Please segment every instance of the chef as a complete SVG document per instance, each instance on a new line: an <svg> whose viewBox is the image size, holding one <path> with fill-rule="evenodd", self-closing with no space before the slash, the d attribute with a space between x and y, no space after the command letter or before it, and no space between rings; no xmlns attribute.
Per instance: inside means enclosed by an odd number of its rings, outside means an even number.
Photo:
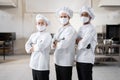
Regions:
<svg viewBox="0 0 120 80"><path fill-rule="evenodd" d="M40 14L39 13L36 17L36 26L37 32L33 33L28 40L25 45L25 48L27 53L31 53L30 66L32 68L33 80L49 80L49 59L50 47L52 39L50 33L46 31L46 29L49 25L49 20L44 16Z"/></svg>
<svg viewBox="0 0 120 80"><path fill-rule="evenodd" d="M56 76L57 80L71 80L72 76L72 68L74 60L75 48L76 32L72 25L69 23L71 22L69 22L73 15L73 11L70 8L66 7L61 7L63 8L59 8L56 12L57 15L59 19L59 21L61 25L60 29L58 31L55 35L52 41L52 46L55 50L54 55L55 62Z"/></svg>
<svg viewBox="0 0 120 80"><path fill-rule="evenodd" d="M94 15L92 9L90 7L84 6L80 11L80 19L83 25L81 26L78 32L78 36L76 42L78 45L77 49L76 53L77 51L76 62L77 60L76 66L78 75L78 79L81 80L92 80L92 70L95 58L95 53L94 55L95 48L97 41L97 35L93 25L92 26L91 20L93 20L95 16Z"/></svg>

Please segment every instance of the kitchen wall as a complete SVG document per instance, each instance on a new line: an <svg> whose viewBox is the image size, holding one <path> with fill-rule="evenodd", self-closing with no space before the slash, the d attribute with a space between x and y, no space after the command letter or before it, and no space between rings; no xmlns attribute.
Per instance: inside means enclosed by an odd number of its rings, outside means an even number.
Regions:
<svg viewBox="0 0 120 80"><path fill-rule="evenodd" d="M26 54L25 50L24 49L25 42L26 42L28 38L31 34L32 33L36 31L35 26L35 18L36 14L40 13L42 14L49 18L51 22L51 26L48 27L48 31L52 33L56 33L57 29L58 29L60 24L59 23L54 10L50 10L49 12L44 11L44 9L40 12L40 10L38 9L34 10L35 6L36 7L42 6L38 4L37 5L33 2L32 7L30 4L29 0L17 0L18 2L16 3L18 3L16 8L2 7L0 7L0 32L16 32L16 38L17 38L15 42L15 54ZM98 7L99 1L100 0L93 0L92 3L92 7L93 7L95 12L96 18L92 22L95 26L97 32L102 32L102 26L106 25L107 24L120 24L120 16L115 13L116 11L117 13L120 9L120 7L114 7L108 8L110 7L104 8ZM73 17L70 22L77 31L80 25L81 25L78 12L79 11L79 7L82 7L78 5L78 3L80 3L80 5L85 5L83 4L90 5L91 5L91 3L84 0L86 2L81 3L80 2L74 2L74 4L70 7L76 10L75 11ZM54 7L54 5L51 5L53 8L53 9L57 9L55 8ZM50 3L46 3L47 6ZM72 4L68 4L66 5L70 5ZM60 2L61 4L63 3L61 2ZM35 0L31 0L33 1L34 1ZM40 0L43 1L45 0ZM66 3L65 1L64 4ZM77 3L77 7L76 4L76 3ZM72 0L68 0L70 1ZM41 7L40 9L42 9Z"/></svg>
<svg viewBox="0 0 120 80"><path fill-rule="evenodd" d="M93 22L93 23L96 27L97 32L102 32L102 27L103 27L107 24L120 24L120 7L98 7L100 0L93 0L92 2L92 6L94 10L96 17L94 21Z"/></svg>
<svg viewBox="0 0 120 80"><path fill-rule="evenodd" d="M24 22L23 17L23 5L22 0L18 0L17 3L17 7L16 8L10 7L1 7L0 5L0 32L16 32L16 39L14 43L15 43L14 46L15 54L21 54L25 53L24 46L25 41L24 40L23 31L24 33L23 26L23 20Z"/></svg>

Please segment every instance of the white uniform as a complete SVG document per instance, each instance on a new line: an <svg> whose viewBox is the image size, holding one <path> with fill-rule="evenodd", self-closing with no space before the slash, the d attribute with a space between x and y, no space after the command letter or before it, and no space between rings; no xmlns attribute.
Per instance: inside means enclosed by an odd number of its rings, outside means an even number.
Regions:
<svg viewBox="0 0 120 80"><path fill-rule="evenodd" d="M91 24L87 24L89 25L83 25L78 32L78 37L83 38L81 39L83 40L79 41L77 51L76 61L78 62L85 63L90 63L94 64L95 57L94 52L97 41L97 36L96 32L94 28ZM89 49L87 49L88 44L92 45L91 46L91 48Z"/></svg>
<svg viewBox="0 0 120 80"><path fill-rule="evenodd" d="M49 33L45 31L43 32L39 32L33 33L29 39L26 43L25 46L25 50L26 48L27 53L30 53L30 49L33 47L30 45L35 44L34 47L34 52L32 52L30 63L30 67L35 70L49 70L49 58L50 46L52 38L51 37L50 33Z"/></svg>
<svg viewBox="0 0 120 80"><path fill-rule="evenodd" d="M74 61L75 47L76 32L74 28L69 24L70 25L67 25L63 27L60 28L56 34L53 39L53 41L56 40L60 41L57 43L57 46L54 53L55 59L55 64L56 64L60 66L72 66ZM53 44L52 45L53 47Z"/></svg>

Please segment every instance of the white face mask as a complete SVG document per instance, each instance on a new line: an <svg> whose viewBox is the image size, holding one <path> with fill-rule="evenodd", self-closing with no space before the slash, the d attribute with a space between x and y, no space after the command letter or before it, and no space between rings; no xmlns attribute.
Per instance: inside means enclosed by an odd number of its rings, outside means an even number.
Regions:
<svg viewBox="0 0 120 80"><path fill-rule="evenodd" d="M37 29L38 31L42 31L46 30L46 26L44 24L43 26L37 25Z"/></svg>
<svg viewBox="0 0 120 80"><path fill-rule="evenodd" d="M85 23L89 21L89 17L82 17L80 18L83 24L84 23Z"/></svg>
<svg viewBox="0 0 120 80"><path fill-rule="evenodd" d="M59 19L61 24L63 24L63 25L68 23L68 18L61 18Z"/></svg>

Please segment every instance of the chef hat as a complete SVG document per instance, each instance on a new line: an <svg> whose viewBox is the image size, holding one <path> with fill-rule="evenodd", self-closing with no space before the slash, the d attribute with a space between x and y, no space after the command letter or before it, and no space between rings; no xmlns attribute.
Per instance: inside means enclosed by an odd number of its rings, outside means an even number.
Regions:
<svg viewBox="0 0 120 80"><path fill-rule="evenodd" d="M91 17L92 21L95 17L95 16L93 12L93 9L87 6L85 6L80 9L80 14L84 13L82 12L87 12Z"/></svg>
<svg viewBox="0 0 120 80"><path fill-rule="evenodd" d="M67 7L63 7L58 9L57 9L56 13L58 16L62 13L64 13L62 12L66 13L71 19L73 15L73 11L69 8Z"/></svg>
<svg viewBox="0 0 120 80"><path fill-rule="evenodd" d="M50 25L50 22L47 17L44 16L40 14L38 14L36 15L36 19L37 23L40 19L42 19L48 24L46 25Z"/></svg>

